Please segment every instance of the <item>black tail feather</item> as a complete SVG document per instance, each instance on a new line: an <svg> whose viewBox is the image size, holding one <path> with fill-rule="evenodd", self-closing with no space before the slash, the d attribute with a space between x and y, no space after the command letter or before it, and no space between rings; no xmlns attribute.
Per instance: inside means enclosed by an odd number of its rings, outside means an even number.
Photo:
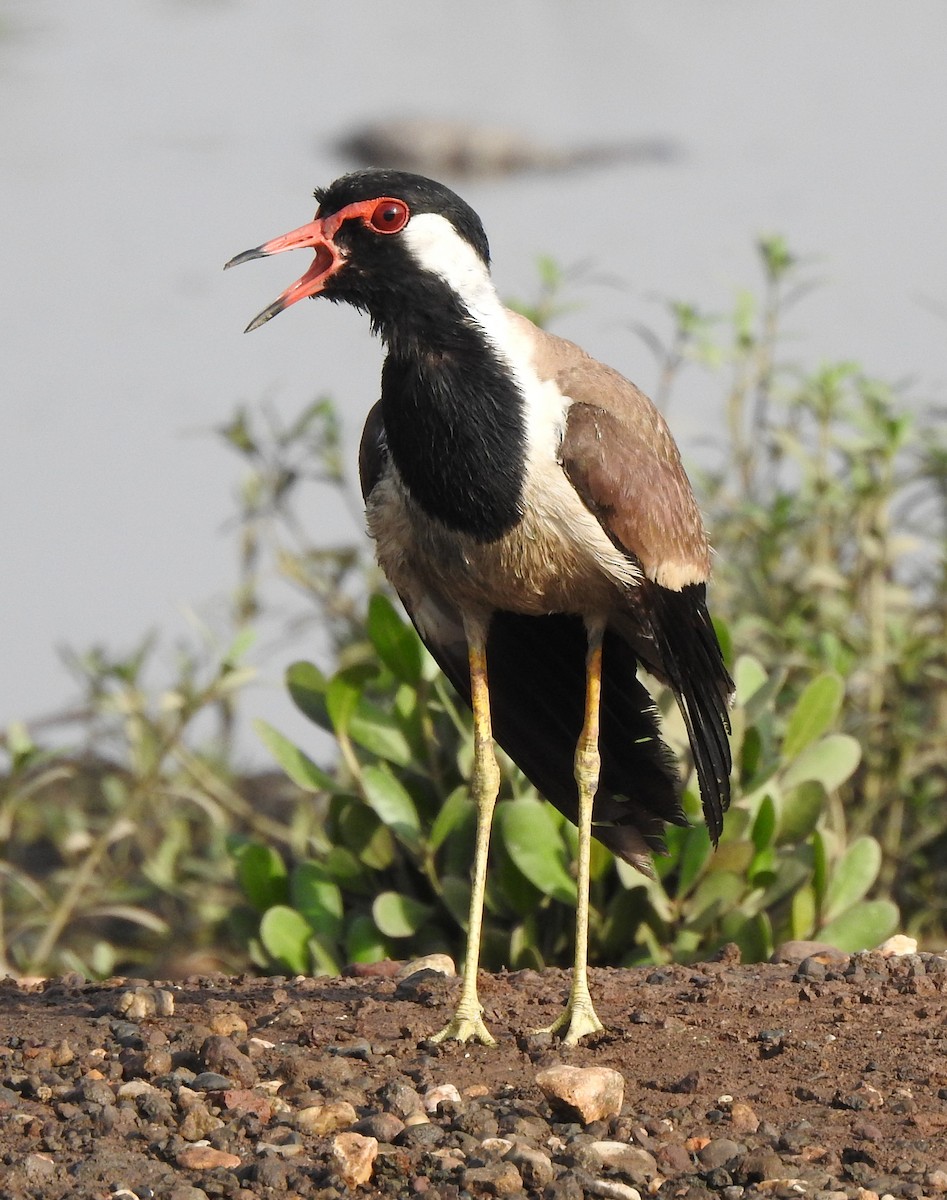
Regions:
<svg viewBox="0 0 947 1200"><path fill-rule="evenodd" d="M660 673L674 692L686 726L693 755L704 814L712 840L716 843L722 830L723 816L730 804L731 753L728 738L730 727L728 711L733 688L706 605L704 584L690 585L676 592L650 582L645 586L654 639L660 659Z"/></svg>
<svg viewBox="0 0 947 1200"><path fill-rule="evenodd" d="M540 793L573 823L577 818L579 804L572 763L583 720L587 639L584 623L580 617L561 614L535 617L497 611L492 618L488 639L488 671L494 736ZM637 658L622 637L609 630L604 638L600 746L603 770L593 812L593 834L623 859L647 870L647 851L664 851L663 830L666 823L687 824L680 802L680 782L672 753L660 738L657 715L652 698L636 676ZM457 691L469 702L469 671L461 646L428 646Z"/></svg>

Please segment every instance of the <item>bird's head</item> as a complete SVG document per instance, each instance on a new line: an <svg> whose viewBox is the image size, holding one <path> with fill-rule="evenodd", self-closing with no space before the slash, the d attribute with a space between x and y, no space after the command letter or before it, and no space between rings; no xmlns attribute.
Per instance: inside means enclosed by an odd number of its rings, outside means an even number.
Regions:
<svg viewBox="0 0 947 1200"><path fill-rule="evenodd" d="M461 198L443 185L425 177L397 171L374 169L347 174L314 194L320 205L312 222L234 257L226 267L291 249L312 248L316 253L311 267L248 325L247 331L255 329L301 298L318 296L349 303L369 313L375 326L389 337L409 311L436 311L445 284L467 307L476 308L485 290L491 292L488 243L478 216Z"/></svg>

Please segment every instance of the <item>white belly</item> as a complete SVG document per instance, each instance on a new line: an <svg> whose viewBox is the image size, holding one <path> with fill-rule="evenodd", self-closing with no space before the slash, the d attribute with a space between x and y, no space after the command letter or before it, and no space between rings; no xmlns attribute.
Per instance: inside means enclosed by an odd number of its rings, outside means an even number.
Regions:
<svg viewBox="0 0 947 1200"><path fill-rule="evenodd" d="M492 543L480 543L468 535L454 533L425 515L405 492L393 467L370 494L367 509L368 530L375 541L378 560L385 574L413 612L420 613L433 593L458 609L486 614L497 608L532 615L567 612L604 616L642 577L636 564L609 541L595 516L582 503L558 465L550 464L539 481L532 471L524 492L524 517L511 531Z"/></svg>

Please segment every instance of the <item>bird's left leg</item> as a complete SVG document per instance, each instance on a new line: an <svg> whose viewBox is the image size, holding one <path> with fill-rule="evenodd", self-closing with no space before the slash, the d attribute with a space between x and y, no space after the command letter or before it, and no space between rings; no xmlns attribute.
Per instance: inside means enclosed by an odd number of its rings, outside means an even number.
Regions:
<svg viewBox="0 0 947 1200"><path fill-rule="evenodd" d="M574 768L578 791L578 817L577 902L574 967L571 987L566 1009L546 1032L559 1033L565 1043L575 1045L583 1036L602 1031L604 1027L594 1010L588 986L587 969L591 839L593 803L599 783L601 764L599 747L603 622L587 620L588 647L586 666L586 690L583 725L576 748Z"/></svg>
<svg viewBox="0 0 947 1200"><path fill-rule="evenodd" d="M477 987L483 908L492 818L499 789L500 777L492 736L486 653L487 622L470 620L464 622L468 645L474 742L474 760L470 791L477 806L476 844L469 913L467 946L461 997L452 1020L430 1040L437 1042L454 1039L464 1042L475 1040L487 1045L497 1044L484 1023Z"/></svg>

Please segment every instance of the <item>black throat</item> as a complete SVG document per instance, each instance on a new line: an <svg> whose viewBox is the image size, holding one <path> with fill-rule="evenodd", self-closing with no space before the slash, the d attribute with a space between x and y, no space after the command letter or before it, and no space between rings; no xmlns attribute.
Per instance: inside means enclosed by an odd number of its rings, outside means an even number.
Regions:
<svg viewBox="0 0 947 1200"><path fill-rule="evenodd" d="M443 302L436 320L428 323L422 336L392 338L383 370L381 402L388 450L411 497L426 514L453 531L467 534L482 542L494 542L521 519L526 460L524 399L508 368L445 284Z"/></svg>

